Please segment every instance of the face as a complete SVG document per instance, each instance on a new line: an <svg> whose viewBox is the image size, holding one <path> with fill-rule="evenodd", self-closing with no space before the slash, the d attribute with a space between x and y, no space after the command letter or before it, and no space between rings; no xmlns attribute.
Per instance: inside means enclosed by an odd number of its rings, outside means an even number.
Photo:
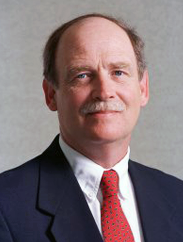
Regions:
<svg viewBox="0 0 183 242"><path fill-rule="evenodd" d="M93 17L84 20L71 26L64 34L59 44L56 59L56 66L59 82L59 88L54 88L45 81L44 87L47 103L51 110L57 110L59 119L61 133L66 142L73 147L97 143L103 143L111 144L120 143L130 139L131 133L137 121L141 107L147 103L148 97L148 82L147 73L145 72L142 80L138 80L137 64L132 45L126 33L118 26L110 21L102 18Z"/></svg>

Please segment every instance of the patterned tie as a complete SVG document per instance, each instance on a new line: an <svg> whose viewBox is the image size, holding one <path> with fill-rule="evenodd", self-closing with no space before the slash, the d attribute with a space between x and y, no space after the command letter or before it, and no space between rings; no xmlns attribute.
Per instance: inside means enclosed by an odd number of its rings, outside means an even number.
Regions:
<svg viewBox="0 0 183 242"><path fill-rule="evenodd" d="M134 238L129 224L122 210L121 206L120 201L117 194L118 194L119 189L118 188L118 183L119 179L117 174L114 170L110 170L108 171L104 171L101 182L101 186L103 197L103 203L101 211L101 218L102 230L104 242L134 242Z"/></svg>

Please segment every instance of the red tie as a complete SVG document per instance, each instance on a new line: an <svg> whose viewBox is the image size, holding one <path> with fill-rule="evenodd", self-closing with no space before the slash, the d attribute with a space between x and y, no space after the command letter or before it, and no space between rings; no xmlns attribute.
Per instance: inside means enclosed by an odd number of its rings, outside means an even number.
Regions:
<svg viewBox="0 0 183 242"><path fill-rule="evenodd" d="M118 197L118 190L119 192L118 183L119 179L117 174L114 170L110 170L108 171L104 171L101 182L101 186L103 197L103 203L101 211L101 220L102 230L104 242L134 242L134 238L129 224L122 210L119 198Z"/></svg>

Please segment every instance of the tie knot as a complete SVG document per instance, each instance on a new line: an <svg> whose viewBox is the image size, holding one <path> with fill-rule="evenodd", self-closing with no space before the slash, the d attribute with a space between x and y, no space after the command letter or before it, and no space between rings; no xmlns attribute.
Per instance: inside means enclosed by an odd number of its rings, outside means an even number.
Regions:
<svg viewBox="0 0 183 242"><path fill-rule="evenodd" d="M116 171L112 170L107 170L109 171L104 171L101 181L101 188L103 196L103 198L106 197L114 196L117 195L119 189L118 188L118 179L119 181L118 174L117 175Z"/></svg>

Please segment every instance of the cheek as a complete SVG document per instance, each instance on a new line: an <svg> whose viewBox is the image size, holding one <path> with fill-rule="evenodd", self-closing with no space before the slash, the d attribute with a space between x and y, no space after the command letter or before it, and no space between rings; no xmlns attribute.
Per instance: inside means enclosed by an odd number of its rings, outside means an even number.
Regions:
<svg viewBox="0 0 183 242"><path fill-rule="evenodd" d="M124 102L126 104L127 108L130 107L134 107L134 108L138 106L140 106L140 90L138 86L137 84L137 86L133 87L135 86L129 86L126 88L122 90L121 94L121 98Z"/></svg>
<svg viewBox="0 0 183 242"><path fill-rule="evenodd" d="M78 111L83 104L85 103L88 98L89 94L88 94L87 90L86 90L79 88L71 88L68 90L63 90L62 97L62 105L61 103L62 109L63 109L67 112L78 112Z"/></svg>

